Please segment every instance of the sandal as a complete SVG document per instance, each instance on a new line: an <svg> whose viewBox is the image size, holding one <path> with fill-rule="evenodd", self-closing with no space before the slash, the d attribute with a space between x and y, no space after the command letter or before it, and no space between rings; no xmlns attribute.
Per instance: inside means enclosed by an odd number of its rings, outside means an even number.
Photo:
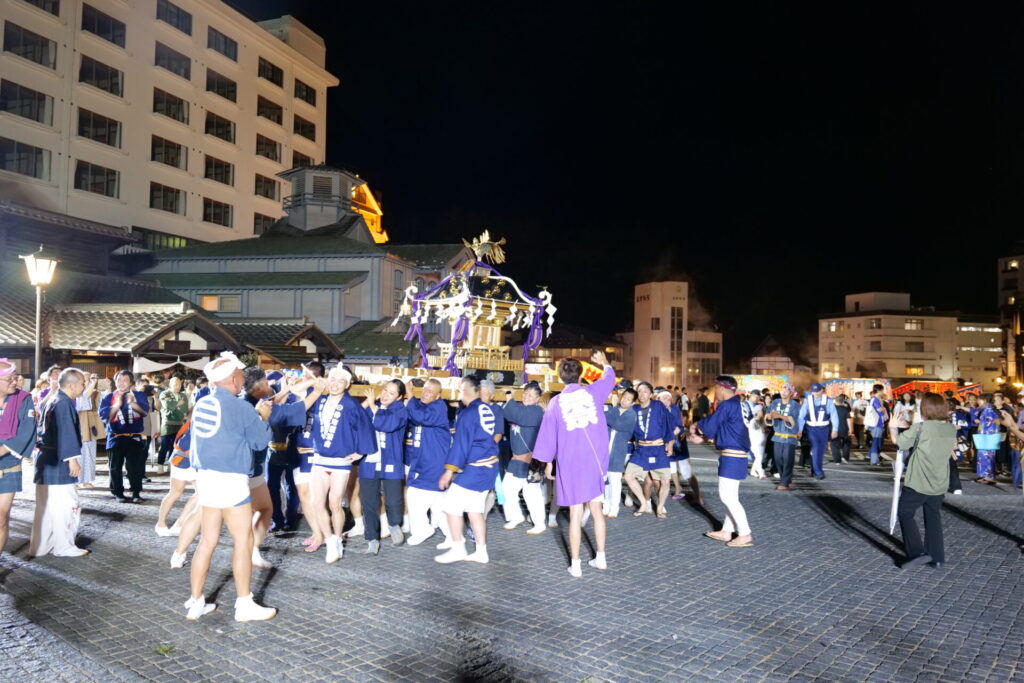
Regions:
<svg viewBox="0 0 1024 683"><path fill-rule="evenodd" d="M306 544L305 552L310 553L316 552L323 545L323 541L319 542Z"/></svg>
<svg viewBox="0 0 1024 683"><path fill-rule="evenodd" d="M663 510L661 510L657 512L657 518L662 519L667 519L667 512Z"/></svg>
<svg viewBox="0 0 1024 683"><path fill-rule="evenodd" d="M718 541L720 542L727 543L729 542L712 534L716 532L706 532L702 535L712 540Z"/></svg>
<svg viewBox="0 0 1024 683"><path fill-rule="evenodd" d="M749 547L753 546L752 540L751 542L738 543L734 541L730 541L725 544L729 547Z"/></svg>

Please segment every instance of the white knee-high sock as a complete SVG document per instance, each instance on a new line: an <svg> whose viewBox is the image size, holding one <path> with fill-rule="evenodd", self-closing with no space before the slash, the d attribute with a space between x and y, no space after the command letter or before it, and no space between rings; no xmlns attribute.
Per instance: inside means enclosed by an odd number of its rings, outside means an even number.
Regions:
<svg viewBox="0 0 1024 683"><path fill-rule="evenodd" d="M519 501L519 494L523 489L526 482L525 478L516 477L509 472L505 476L502 482L503 495L505 500L504 505L504 511L506 522L521 521L523 517Z"/></svg>
<svg viewBox="0 0 1024 683"><path fill-rule="evenodd" d="M545 514L542 486L538 483L526 483L523 489L523 496L533 524L536 526L543 526Z"/></svg>
<svg viewBox="0 0 1024 683"><path fill-rule="evenodd" d="M741 536L751 534L745 511L738 498L739 480L719 478L719 497L726 509L726 517L722 530L730 532L734 530Z"/></svg>

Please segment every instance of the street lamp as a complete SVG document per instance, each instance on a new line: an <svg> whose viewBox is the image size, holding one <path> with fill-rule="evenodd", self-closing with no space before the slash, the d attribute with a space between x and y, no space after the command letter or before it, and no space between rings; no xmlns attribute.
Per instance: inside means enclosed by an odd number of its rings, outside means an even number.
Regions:
<svg viewBox="0 0 1024 683"><path fill-rule="evenodd" d="M44 255L42 245L40 245L39 250L33 254L18 256L24 260L28 272L30 283L36 288L36 315L34 373L33 377L38 377L41 367L41 303L42 287L51 284L59 259Z"/></svg>

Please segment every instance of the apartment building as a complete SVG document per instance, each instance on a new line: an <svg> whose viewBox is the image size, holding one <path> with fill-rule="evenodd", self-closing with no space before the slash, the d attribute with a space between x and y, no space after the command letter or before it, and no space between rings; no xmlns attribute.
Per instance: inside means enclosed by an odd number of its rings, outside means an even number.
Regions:
<svg viewBox="0 0 1024 683"><path fill-rule="evenodd" d="M0 55L0 195L16 203L128 229L139 235L142 247L154 249L239 239L260 234L283 215L280 173L290 168L324 162L326 137L326 91L339 81L325 69L326 46L319 36L290 16L256 23L219 0L0 0L3 37Z"/></svg>

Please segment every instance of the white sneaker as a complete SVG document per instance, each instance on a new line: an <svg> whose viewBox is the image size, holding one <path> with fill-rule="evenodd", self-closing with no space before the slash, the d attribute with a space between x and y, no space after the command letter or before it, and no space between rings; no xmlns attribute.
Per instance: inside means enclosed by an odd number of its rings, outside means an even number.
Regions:
<svg viewBox="0 0 1024 683"><path fill-rule="evenodd" d="M513 530L521 524L525 522L525 519L521 519L510 521L503 525L503 529L508 530Z"/></svg>
<svg viewBox="0 0 1024 683"><path fill-rule="evenodd" d="M575 578L582 578L582 572L581 568L579 564L574 561L567 570L569 574Z"/></svg>
<svg viewBox="0 0 1024 683"><path fill-rule="evenodd" d="M252 554L252 567L258 569L267 569L273 566L270 562L266 561L261 555L259 549L254 548Z"/></svg>
<svg viewBox="0 0 1024 683"><path fill-rule="evenodd" d="M437 550L449 550L454 546L454 542L450 538L446 538L445 540L435 546Z"/></svg>
<svg viewBox="0 0 1024 683"><path fill-rule="evenodd" d="M181 569L184 565L187 558L187 553L181 553L173 552L170 561L170 567L173 569Z"/></svg>
<svg viewBox="0 0 1024 683"><path fill-rule="evenodd" d="M364 532L364 527L361 517L355 524L350 531L344 533L344 537L350 538L352 537L363 536Z"/></svg>
<svg viewBox="0 0 1024 683"><path fill-rule="evenodd" d="M535 526L525 532L530 535L536 535L546 532L547 527L542 525L538 526Z"/></svg>
<svg viewBox="0 0 1024 683"><path fill-rule="evenodd" d="M268 620L276 616L277 612L275 608L266 607L258 605L251 594L249 596L236 598L235 605L235 621L242 622Z"/></svg>
<svg viewBox="0 0 1024 683"><path fill-rule="evenodd" d="M473 553L466 556L465 561L475 562L483 564L487 564L489 561L489 556L486 547L478 548Z"/></svg>
<svg viewBox="0 0 1024 683"><path fill-rule="evenodd" d="M779 473L775 473L771 476L773 476L773 479L779 479L781 478Z"/></svg>
<svg viewBox="0 0 1024 683"><path fill-rule="evenodd" d="M953 492L953 495L962 495L962 493L963 493L961 489L958 489Z"/></svg>
<svg viewBox="0 0 1024 683"><path fill-rule="evenodd" d="M607 570L607 563L605 559L600 561L596 558L595 558L588 561L588 566L596 569L603 570Z"/></svg>
<svg viewBox="0 0 1024 683"><path fill-rule="evenodd" d="M338 561L342 557L339 548L341 539L337 536L331 535L325 540L326 550L326 563L330 564Z"/></svg>
<svg viewBox="0 0 1024 683"><path fill-rule="evenodd" d="M184 603L184 605L188 611L186 617L189 620L194 621L216 609L216 603L206 603L204 597L197 599L191 598Z"/></svg>
<svg viewBox="0 0 1024 683"><path fill-rule="evenodd" d="M157 535L163 537L167 537L175 535L167 526L156 525L154 528Z"/></svg>
<svg viewBox="0 0 1024 683"><path fill-rule="evenodd" d="M429 536L410 536L407 540L407 544L411 546L416 546L421 544L430 538L433 534Z"/></svg>
<svg viewBox="0 0 1024 683"><path fill-rule="evenodd" d="M453 542L449 550L441 555L435 556L434 560L439 563L445 564L452 563L466 559L468 556L465 546L465 539L461 542Z"/></svg>

